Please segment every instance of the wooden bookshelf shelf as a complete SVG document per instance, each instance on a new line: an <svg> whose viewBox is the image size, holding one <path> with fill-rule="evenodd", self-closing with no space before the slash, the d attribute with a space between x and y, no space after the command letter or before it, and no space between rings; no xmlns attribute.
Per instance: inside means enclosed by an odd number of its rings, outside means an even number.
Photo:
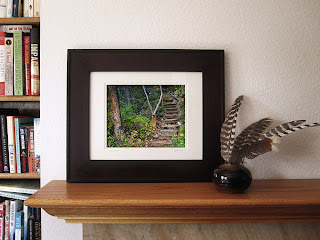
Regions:
<svg viewBox="0 0 320 240"><path fill-rule="evenodd" d="M39 174L29 173L0 173L0 179L40 179L40 175Z"/></svg>
<svg viewBox="0 0 320 240"><path fill-rule="evenodd" d="M40 17L14 17L10 18L0 18L0 25L7 24L26 24L39 25L40 23Z"/></svg>
<svg viewBox="0 0 320 240"><path fill-rule="evenodd" d="M42 208L49 214L65 220L69 223L97 223L116 224L151 223L204 223L227 222L313 222L320 221L320 180L255 180L247 192L243 194L229 194L218 192L212 183L68 183L64 181L52 181L26 200L25 205Z"/></svg>
<svg viewBox="0 0 320 240"><path fill-rule="evenodd" d="M0 96L0 102L36 102L40 101L40 96Z"/></svg>

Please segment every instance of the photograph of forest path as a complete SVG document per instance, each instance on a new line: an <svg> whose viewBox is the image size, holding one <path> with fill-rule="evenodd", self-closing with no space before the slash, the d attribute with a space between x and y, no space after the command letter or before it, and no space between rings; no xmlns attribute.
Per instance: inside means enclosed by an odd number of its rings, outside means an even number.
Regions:
<svg viewBox="0 0 320 240"><path fill-rule="evenodd" d="M185 85L163 85L159 86L153 85L119 85L115 86L107 85L108 94L107 107L107 147L156 147L160 148L173 147L185 147Z"/></svg>

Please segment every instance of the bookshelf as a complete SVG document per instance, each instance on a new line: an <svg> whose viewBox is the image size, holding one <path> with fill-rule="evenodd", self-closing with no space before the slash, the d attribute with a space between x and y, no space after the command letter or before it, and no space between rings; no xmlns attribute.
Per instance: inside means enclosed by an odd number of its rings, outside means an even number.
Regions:
<svg viewBox="0 0 320 240"><path fill-rule="evenodd" d="M21 225L25 225L23 229L15 227L14 232L24 233L21 239L26 239L31 235L35 237L35 239L40 236L41 240L41 216L40 209L33 209L26 207L22 201L28 198L32 192L26 192L27 186L31 184L35 186L34 189L40 188L40 175L35 173L0 173L0 183L1 187L0 196L1 202L6 206L2 208L8 212L3 212L3 216L12 218ZM0 95L0 108L5 109L18 109L20 115L40 118L40 96L12 96ZM32 130L28 127L26 127L31 125L20 125L21 128L14 129L14 125L24 121L19 121L12 123L9 127L9 118L7 118L8 130L8 137L9 135L9 129L13 129L11 132L11 142L15 135L19 137L18 142L21 144L27 145L27 147L15 148L20 150L23 149L27 154L22 155L20 151L17 156L27 156L21 162L21 172L25 171L23 167L28 169L29 160L28 157L28 149L31 137L26 139L26 135L31 136ZM31 25L38 28L40 27L40 17L14 17L12 18L0 18L0 25ZM30 37L22 38L22 46L24 47L31 43L32 37L38 35L36 34ZM24 55L27 51L22 48L22 64L25 64ZM18 47L21 42L18 42L19 38L15 39L15 35L12 42L15 45L17 39ZM33 54L33 50L30 45L29 52L29 56ZM10 227L7 225L3 225L2 231ZM10 147L9 139L7 146L10 152ZM32 125L33 119L30 121L27 123ZM7 47L5 50L5 54L7 54ZM22 140L22 135L26 140ZM10 233L10 238L11 240L12 233ZM12 51L13 55L17 53ZM22 78L23 82L27 80ZM24 74L24 68L23 70L22 77ZM9 163L10 161L10 153L9 154ZM5 44L10 40L6 40ZM23 42L26 38L27 42ZM24 215L28 217L20 217ZM20 165L20 162L15 160ZM31 60L29 63L31 67ZM21 72L20 74L16 76L21 76ZM33 139L35 143L35 136ZM34 130L34 136L36 135Z"/></svg>
<svg viewBox="0 0 320 240"><path fill-rule="evenodd" d="M29 18L21 17L13 17L11 18L0 18L0 25L7 24L18 24L16 25L24 24L28 24L35 25L39 26L40 24L40 17L27 17Z"/></svg>
<svg viewBox="0 0 320 240"><path fill-rule="evenodd" d="M13 179L40 179L40 175L39 174L29 173L0 173L0 180Z"/></svg>
<svg viewBox="0 0 320 240"><path fill-rule="evenodd" d="M18 109L20 114L23 115L35 117L40 117L40 96L0 96L0 108L14 108ZM40 17L13 17L11 18L0 18L0 25L32 25L40 28ZM40 180L40 175L31 173L0 173L0 181L2 182L6 180L16 179L27 180L32 179L36 179Z"/></svg>
<svg viewBox="0 0 320 240"><path fill-rule="evenodd" d="M40 96L0 96L0 102L39 102L40 100Z"/></svg>

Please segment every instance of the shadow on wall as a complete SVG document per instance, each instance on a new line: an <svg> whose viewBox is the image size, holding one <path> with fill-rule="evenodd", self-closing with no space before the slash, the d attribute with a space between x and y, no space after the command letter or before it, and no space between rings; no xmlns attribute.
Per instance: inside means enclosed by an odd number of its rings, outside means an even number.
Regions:
<svg viewBox="0 0 320 240"><path fill-rule="evenodd" d="M139 224L117 225L87 224L83 224L83 240L210 240L214 239L218 240L222 239L239 240L249 239L252 240L285 240L289 239L294 240L302 240L306 239L311 240L316 240L320 239L320 223L229 223L225 224Z"/></svg>

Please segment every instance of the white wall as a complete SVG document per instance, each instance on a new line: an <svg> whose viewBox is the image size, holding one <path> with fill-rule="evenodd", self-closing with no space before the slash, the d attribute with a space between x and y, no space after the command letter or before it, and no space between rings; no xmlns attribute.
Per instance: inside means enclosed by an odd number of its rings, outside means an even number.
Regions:
<svg viewBox="0 0 320 240"><path fill-rule="evenodd" d="M121 0L69 1L61 0L49 1L42 1L41 12L41 105L42 145L42 170L41 181L43 186L52 179L66 179L66 92L67 70L67 49L76 48L134 48L225 49L226 67L226 106L230 106L235 98L242 93L246 96L239 118L239 125L241 129L252 122L264 117L273 117L277 123L289 120L304 119L311 121L320 121L319 105L320 101L320 30L320 0L262 0L258 1L246 0L161 0L140 1L136 0ZM278 153L268 153L248 164L254 178L319 178L320 129L313 128L284 138ZM78 224L67 224L48 215L43 215L43 239L82 239L82 226Z"/></svg>

